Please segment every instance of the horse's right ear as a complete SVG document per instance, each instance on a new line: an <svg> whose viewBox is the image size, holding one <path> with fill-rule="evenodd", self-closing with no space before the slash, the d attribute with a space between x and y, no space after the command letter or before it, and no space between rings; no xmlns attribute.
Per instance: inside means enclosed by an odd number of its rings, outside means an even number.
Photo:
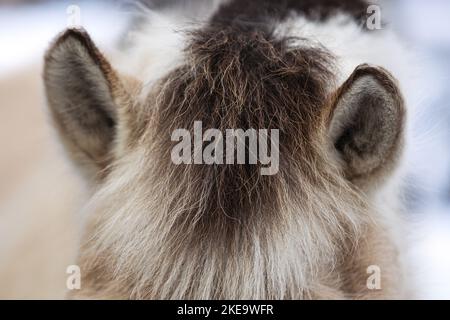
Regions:
<svg viewBox="0 0 450 320"><path fill-rule="evenodd" d="M85 31L79 30L68 30L58 37L45 56L44 79L47 99L51 114L62 141L74 162L81 167L89 177L95 177L111 162L111 151L115 138L118 114L117 95L120 94L122 84L117 74L106 59L100 52Z"/></svg>
<svg viewBox="0 0 450 320"><path fill-rule="evenodd" d="M344 173L349 180L361 186L384 177L395 167L403 146L406 110L402 96L395 80L391 74L382 68L366 65L360 65L338 91L334 103L333 112L330 118L329 134L342 164Z"/></svg>

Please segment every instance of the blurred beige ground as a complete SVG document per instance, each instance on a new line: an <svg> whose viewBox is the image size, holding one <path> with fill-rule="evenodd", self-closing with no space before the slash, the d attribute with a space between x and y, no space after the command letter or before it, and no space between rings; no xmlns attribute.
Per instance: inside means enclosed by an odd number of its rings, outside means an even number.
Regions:
<svg viewBox="0 0 450 320"><path fill-rule="evenodd" d="M66 273L67 266L74 263L77 225L76 213L80 203L80 184L71 167L67 164L50 127L45 107L45 102L40 75L40 67L35 67L0 79L0 258L0 298L6 299L17 298L29 299L42 298L63 298L65 293Z"/></svg>

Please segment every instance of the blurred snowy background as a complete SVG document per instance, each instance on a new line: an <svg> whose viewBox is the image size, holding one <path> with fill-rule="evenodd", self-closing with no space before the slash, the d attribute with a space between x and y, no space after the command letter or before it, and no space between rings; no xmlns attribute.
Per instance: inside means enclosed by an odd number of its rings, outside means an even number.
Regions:
<svg viewBox="0 0 450 320"><path fill-rule="evenodd" d="M420 64L420 75L417 79L420 87L416 95L417 104L412 121L413 136L411 153L408 158L409 165L408 188L405 192L408 206L408 217L411 222L407 227L410 232L409 244L411 245L411 265L408 266L415 275L419 297L430 299L450 299L450 31L450 0L397 0L389 2L392 7L392 23L417 57Z"/></svg>
<svg viewBox="0 0 450 320"><path fill-rule="evenodd" d="M417 94L418 103L413 122L414 147L408 160L410 169L408 177L409 186L405 193L408 205L408 223L406 227L410 232L409 239L411 264L407 266L416 277L417 297L429 299L450 299L450 0L397 0L388 2L391 7L392 23L418 57L420 64L420 90ZM8 135L9 116L14 98L9 88L9 79L22 79L15 76L30 69L39 72L42 56L51 39L67 25L69 12L66 11L69 5L76 4L82 9L81 22L101 48L111 48L117 41L129 17L129 8L120 1L11 1L0 0L0 143L5 144L0 146L0 222L0 242L5 231L9 228L4 217L15 213L11 204L11 188L21 189L13 183L14 178L8 176L20 158L33 157L22 151L19 138L10 152L7 144L11 139ZM8 284L0 283L0 297L32 297L31 293L27 295L14 291L14 279ZM11 254L4 244L0 248L0 259ZM7 273L2 274L1 266L6 260L0 260L0 282L8 278ZM36 131L31 131L29 141L37 142ZM29 116L35 113L37 118L43 107L36 111L30 111ZM41 90L39 82L33 81L35 88ZM20 92L20 99L32 93ZM26 197L15 197L20 201L29 201Z"/></svg>

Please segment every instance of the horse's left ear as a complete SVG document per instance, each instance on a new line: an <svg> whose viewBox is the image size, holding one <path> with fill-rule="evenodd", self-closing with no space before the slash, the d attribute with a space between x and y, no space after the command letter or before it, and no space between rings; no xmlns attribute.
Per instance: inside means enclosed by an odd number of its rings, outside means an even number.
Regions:
<svg viewBox="0 0 450 320"><path fill-rule="evenodd" d="M48 103L54 123L59 133L60 138L73 161L79 166L85 174L91 178L96 176L111 162L111 152L116 133L118 118L118 98L124 90L118 75L104 56L99 51L89 36L85 31L72 29L65 32L58 37L45 56L44 77L45 86Z"/></svg>
<svg viewBox="0 0 450 320"><path fill-rule="evenodd" d="M361 185L378 178L386 176L396 165L402 149L406 114L404 102L396 81L391 74L382 68L365 65L360 65L336 93L329 123L329 135L341 161L345 175L351 181Z"/></svg>

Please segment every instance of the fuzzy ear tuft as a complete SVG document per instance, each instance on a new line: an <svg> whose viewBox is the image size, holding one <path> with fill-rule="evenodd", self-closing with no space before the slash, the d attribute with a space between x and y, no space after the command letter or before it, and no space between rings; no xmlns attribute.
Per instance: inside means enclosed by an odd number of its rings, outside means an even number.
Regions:
<svg viewBox="0 0 450 320"><path fill-rule="evenodd" d="M383 177L395 168L402 149L406 113L403 99L395 79L384 69L367 65L360 65L337 92L329 128L329 134L343 164L345 173L348 179L359 184L363 184L374 179Z"/></svg>
<svg viewBox="0 0 450 320"><path fill-rule="evenodd" d="M107 166L110 160L117 120L117 108L114 95L120 83L117 75L109 63L96 47L87 33L82 30L72 29L66 31L58 37L45 56L44 79L48 104L56 127L65 146L75 163L81 166L89 176L96 175Z"/></svg>

